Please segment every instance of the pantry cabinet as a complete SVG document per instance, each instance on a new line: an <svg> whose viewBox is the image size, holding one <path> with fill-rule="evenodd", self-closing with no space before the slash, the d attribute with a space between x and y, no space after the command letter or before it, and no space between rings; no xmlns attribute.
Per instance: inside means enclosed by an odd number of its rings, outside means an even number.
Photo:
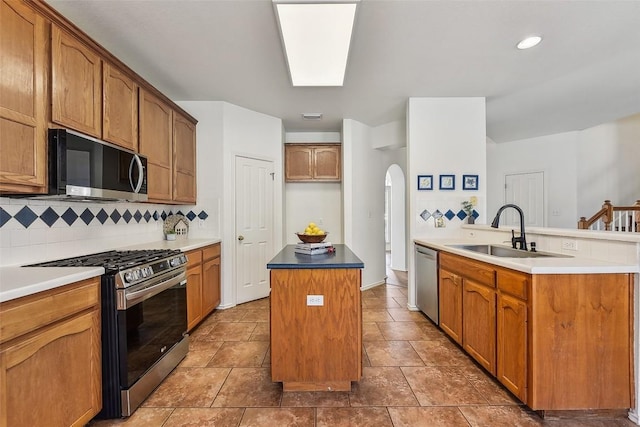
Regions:
<svg viewBox="0 0 640 427"><path fill-rule="evenodd" d="M285 178L286 182L341 182L341 144L300 144L290 143L285 145Z"/></svg>
<svg viewBox="0 0 640 427"><path fill-rule="evenodd" d="M0 426L59 426L86 425L102 408L100 310L100 278L98 277L6 302L0 304L0 395L3 399L0 414Z"/></svg>
<svg viewBox="0 0 640 427"><path fill-rule="evenodd" d="M0 0L0 136L0 191L19 193L43 193L46 189L46 167L47 95L48 61L49 55L46 49L48 32L44 17L20 2L7 0Z"/></svg>
<svg viewBox="0 0 640 427"><path fill-rule="evenodd" d="M54 23L51 30L52 34L51 50L52 58L52 121L62 126L70 128L97 138L102 138L102 64L100 56L96 52L72 35Z"/></svg>
<svg viewBox="0 0 640 427"><path fill-rule="evenodd" d="M186 254L188 259L187 270L187 326L189 331L195 327L215 309L220 303L220 243L190 251Z"/></svg>

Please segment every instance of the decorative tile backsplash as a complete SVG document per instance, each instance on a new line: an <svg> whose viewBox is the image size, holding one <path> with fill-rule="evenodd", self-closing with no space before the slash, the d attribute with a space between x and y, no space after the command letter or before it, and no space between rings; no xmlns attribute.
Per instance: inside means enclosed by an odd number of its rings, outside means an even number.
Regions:
<svg viewBox="0 0 640 427"><path fill-rule="evenodd" d="M62 223L71 226L78 221L87 225L99 223L103 225L109 221L113 224L133 222L137 223L164 220L168 215L175 214L183 215L191 221L197 218L204 220L209 216L206 211L202 210L197 213L192 210L185 214L178 210L160 210L117 208L90 208L82 206L76 207L48 206L39 216L29 205L23 206L13 215L0 206L0 229L9 223L13 219L27 229L34 225L39 220L49 227Z"/></svg>
<svg viewBox="0 0 640 427"><path fill-rule="evenodd" d="M418 214L425 222L431 218L437 219L443 217L450 221L457 217L461 221L467 218L468 214L462 210L460 210L456 213L449 209L443 214L441 210L437 209L433 212L429 212L429 210L424 209ZM471 215L472 216L477 219L479 217L479 213L474 209Z"/></svg>

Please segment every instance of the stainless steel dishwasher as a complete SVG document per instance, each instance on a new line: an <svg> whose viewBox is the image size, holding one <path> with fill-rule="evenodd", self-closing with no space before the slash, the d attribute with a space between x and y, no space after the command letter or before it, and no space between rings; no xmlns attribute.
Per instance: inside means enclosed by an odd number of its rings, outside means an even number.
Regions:
<svg viewBox="0 0 640 427"><path fill-rule="evenodd" d="M439 308L438 275L438 251L416 244L415 247L415 261L416 271L415 275L416 291L416 303L419 309L436 324L439 324Z"/></svg>

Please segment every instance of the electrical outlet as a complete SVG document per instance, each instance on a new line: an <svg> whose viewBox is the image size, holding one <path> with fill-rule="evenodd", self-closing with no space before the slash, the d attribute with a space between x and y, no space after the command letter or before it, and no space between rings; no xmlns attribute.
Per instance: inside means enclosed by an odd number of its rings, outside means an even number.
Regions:
<svg viewBox="0 0 640 427"><path fill-rule="evenodd" d="M324 304L324 296L322 295L307 295L307 306L323 306Z"/></svg>
<svg viewBox="0 0 640 427"><path fill-rule="evenodd" d="M562 239L561 246L563 250L577 251L578 249L577 241L575 240L566 239Z"/></svg>

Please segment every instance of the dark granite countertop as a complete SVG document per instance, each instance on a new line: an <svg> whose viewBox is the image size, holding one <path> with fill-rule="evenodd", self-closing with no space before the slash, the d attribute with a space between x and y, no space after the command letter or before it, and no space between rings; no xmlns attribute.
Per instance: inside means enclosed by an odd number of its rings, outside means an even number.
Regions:
<svg viewBox="0 0 640 427"><path fill-rule="evenodd" d="M364 268L364 264L345 244L335 244L335 252L331 254L312 255L299 254L294 252L295 245L286 245L267 265L267 269L326 269L349 268Z"/></svg>

